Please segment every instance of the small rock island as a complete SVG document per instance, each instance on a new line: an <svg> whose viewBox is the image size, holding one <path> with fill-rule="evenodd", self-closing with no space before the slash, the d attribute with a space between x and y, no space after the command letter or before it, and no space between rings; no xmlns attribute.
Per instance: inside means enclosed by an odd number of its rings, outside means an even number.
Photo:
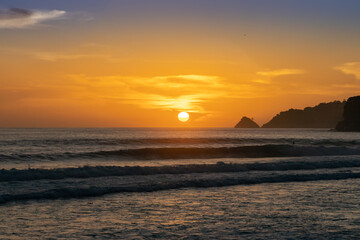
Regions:
<svg viewBox="0 0 360 240"><path fill-rule="evenodd" d="M235 125L235 128L259 128L259 125L251 119L245 116Z"/></svg>
<svg viewBox="0 0 360 240"><path fill-rule="evenodd" d="M290 109L280 113L275 116L268 122L263 125L262 128L328 128L343 132L360 132L360 96L349 97L348 101L337 101L326 103L321 103L313 107L307 107L302 110L300 109ZM259 128L259 125L249 118L244 116L236 125L235 128Z"/></svg>
<svg viewBox="0 0 360 240"><path fill-rule="evenodd" d="M342 131L346 132L353 131L360 131L360 96L356 96L354 97L350 97L346 102L344 107L343 120L338 123L335 129L338 131Z"/></svg>

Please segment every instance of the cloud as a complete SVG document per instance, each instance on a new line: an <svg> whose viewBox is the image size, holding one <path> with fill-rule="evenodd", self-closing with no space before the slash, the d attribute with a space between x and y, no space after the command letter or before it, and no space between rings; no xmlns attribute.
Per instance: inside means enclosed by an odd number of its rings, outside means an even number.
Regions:
<svg viewBox="0 0 360 240"><path fill-rule="evenodd" d="M303 74L304 72L303 70L299 69L278 69L274 70L262 71L257 72L258 75L270 77L276 77L286 75L292 75Z"/></svg>
<svg viewBox="0 0 360 240"><path fill-rule="evenodd" d="M354 75L356 78L360 80L360 62L348 62L334 68L335 69L340 71L346 74Z"/></svg>
<svg viewBox="0 0 360 240"><path fill-rule="evenodd" d="M274 69L276 70L272 70L260 71L255 74L258 75L252 82L259 84L265 84L267 85L272 84L274 83L273 78L275 78L281 76L292 75L296 75L305 73L305 71L300 69Z"/></svg>
<svg viewBox="0 0 360 240"><path fill-rule="evenodd" d="M269 79L264 80L266 79L254 79L253 82L263 84L270 84L271 82L271 80Z"/></svg>
<svg viewBox="0 0 360 240"><path fill-rule="evenodd" d="M56 10L52 10L48 11L42 10L43 11L37 10L30 10L18 8L12 8L10 9L4 9L0 10L0 29L3 28L9 29L18 28L23 28L35 25L48 20L55 19L65 15L66 11Z"/></svg>
<svg viewBox="0 0 360 240"><path fill-rule="evenodd" d="M266 84L260 81L243 80L233 81L215 75L198 75L194 74L155 76L150 77L113 75L91 76L81 74L65 76L65 79L38 84L30 82L21 86L6 86L0 87L0 102L4 103L1 107L10 109L14 104L26 106L51 106L51 104L58 104L62 106L64 101L75 105L84 105L111 106L132 105L139 108L172 111L185 111L195 113L199 116L206 116L218 114L215 110L221 101L232 99L250 99L298 94L325 95L353 94L354 91L360 91L360 85L340 85L322 84L317 85L313 82L304 82L300 84L293 81L278 82L276 81Z"/></svg>
<svg viewBox="0 0 360 240"><path fill-rule="evenodd" d="M142 108L151 109L176 110L180 110L192 112L204 113L208 112L200 105L205 102L225 94L225 84L220 77L216 76L198 75L172 75L166 76L144 77L107 76L93 77L89 77L82 75L72 75L68 77L71 79L70 85L84 88L87 92L91 92L98 98L123 103L136 105Z"/></svg>
<svg viewBox="0 0 360 240"><path fill-rule="evenodd" d="M41 60L43 61L54 62L62 60L74 60L84 58L99 58L108 59L112 57L110 55L100 54L86 54L82 53L62 52L52 52L37 50L33 50L18 48L0 48L0 52L5 54L29 56L35 59Z"/></svg>
<svg viewBox="0 0 360 240"><path fill-rule="evenodd" d="M208 114L212 112L204 107L209 105L207 103L227 98L230 99L240 99L266 97L273 96L277 94L290 93L299 91L300 86L295 86L291 83L287 84L266 82L259 80L251 82L233 83L218 76L188 74L190 75L174 75L147 77L125 76L116 75L112 76L98 76L74 75L67 76L71 80L68 84L78 90L80 89L78 96L82 93L89 93L89 98L102 99L107 102L115 102L135 105L142 108L183 111Z"/></svg>
<svg viewBox="0 0 360 240"><path fill-rule="evenodd" d="M31 90L27 90L22 94L17 94L17 96L25 96L28 103L30 98L34 101L44 101L44 99L36 100L41 92L54 93L54 99L58 94L57 89L62 89L67 96L66 99L72 99L76 101L89 103L92 102L99 104L110 105L127 104L136 106L140 108L170 111L185 111L204 115L215 114L212 104L224 99L246 99L268 97L285 93L288 94L302 92L306 92L309 87L294 86L292 81L285 83L243 80L237 80L230 81L219 76L213 75L184 74L180 75L149 76L151 77L137 76L107 75L103 76L90 76L82 74L75 75L67 75L65 79L58 83L40 86L32 86ZM43 97L52 99L52 94ZM271 76L263 78L271 80Z"/></svg>
<svg viewBox="0 0 360 240"><path fill-rule="evenodd" d="M70 60L84 58L105 57L103 55L99 55L83 54L64 54L52 52L42 52L38 51L40 52L29 52L29 55L31 55L37 59L45 61L56 62L54 61L65 60Z"/></svg>

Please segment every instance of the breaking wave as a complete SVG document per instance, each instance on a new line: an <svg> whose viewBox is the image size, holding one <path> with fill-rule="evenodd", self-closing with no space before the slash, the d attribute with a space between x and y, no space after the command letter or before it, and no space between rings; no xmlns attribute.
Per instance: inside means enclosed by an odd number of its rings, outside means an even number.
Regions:
<svg viewBox="0 0 360 240"><path fill-rule="evenodd" d="M147 192L185 188L194 188L217 187L247 184L276 183L302 181L337 180L351 178L360 178L360 139L358 134L333 133L326 130L243 130L239 131L231 129L182 130L170 129L134 129L47 129L15 130L5 130L0 140L0 162L3 169L0 169L0 203L29 200L81 198L106 195L110 193Z"/></svg>
<svg viewBox="0 0 360 240"><path fill-rule="evenodd" d="M205 179L196 179L160 182L150 183L146 183L124 186L100 186L83 187L61 188L49 189L42 191L26 193L4 194L0 196L0 203L2 204L14 201L62 199L95 197L115 193L151 192L165 190L185 188L199 188L220 187L238 185L242 185L266 183L298 182L324 180L338 180L354 178L360 178L360 172L346 172L325 173L295 174L280 174L262 175L255 177L250 176L240 177L228 177Z"/></svg>
<svg viewBox="0 0 360 240"><path fill-rule="evenodd" d="M355 145L360 143L360 141L356 140L334 139L315 139L293 138L253 138L249 137L235 138L219 137L203 138L198 138L122 138L85 138L63 139L33 139L11 140L1 140L0 143L6 145L19 145L42 146L56 145L63 146L71 146L75 145L79 146L106 145L112 145L116 146L121 145L137 145L141 146L148 145L161 145L159 144L173 145L216 144L264 144L269 143L288 144L294 142L298 144L324 145L347 146Z"/></svg>
<svg viewBox="0 0 360 240"><path fill-rule="evenodd" d="M26 160L30 159L41 160L65 160L75 158L101 158L134 159L146 160L147 159L192 159L215 158L250 158L273 157L316 156L339 155L356 155L360 154L360 148L341 146L300 146L293 144L284 144L280 145L270 144L266 145L243 146L231 147L177 147L155 148L123 149L106 151L84 152L75 153L71 152L52 154L0 154L0 161L13 160Z"/></svg>
<svg viewBox="0 0 360 240"><path fill-rule="evenodd" d="M38 169L12 169L8 170L4 169L0 170L0 182L13 181L26 181L46 179L56 180L70 178L89 178L115 176L151 175L164 174L177 174L200 173L215 173L238 172L261 171L277 171L300 170L328 169L360 167L360 159L338 159L336 160L301 160L270 162L240 163L229 163L219 162L215 164L199 164L164 166L127 166L123 167L117 166L88 166L73 168Z"/></svg>

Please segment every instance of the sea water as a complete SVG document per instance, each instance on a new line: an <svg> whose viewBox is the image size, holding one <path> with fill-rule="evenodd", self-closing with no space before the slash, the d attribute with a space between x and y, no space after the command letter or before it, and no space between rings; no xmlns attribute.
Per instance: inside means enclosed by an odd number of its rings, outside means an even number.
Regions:
<svg viewBox="0 0 360 240"><path fill-rule="evenodd" d="M141 239L146 238L173 239L360 239L360 133L337 133L326 129L108 129L0 129L0 239Z"/></svg>

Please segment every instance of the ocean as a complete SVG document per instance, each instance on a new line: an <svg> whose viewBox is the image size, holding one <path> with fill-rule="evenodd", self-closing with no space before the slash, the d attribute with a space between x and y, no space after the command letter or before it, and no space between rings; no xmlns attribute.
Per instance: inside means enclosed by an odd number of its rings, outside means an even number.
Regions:
<svg viewBox="0 0 360 240"><path fill-rule="evenodd" d="M143 128L81 128L77 129L0 129L0 239L360 239L360 133L346 133L334 132L327 129L236 129L218 128L180 129L163 128L159 129Z"/></svg>

